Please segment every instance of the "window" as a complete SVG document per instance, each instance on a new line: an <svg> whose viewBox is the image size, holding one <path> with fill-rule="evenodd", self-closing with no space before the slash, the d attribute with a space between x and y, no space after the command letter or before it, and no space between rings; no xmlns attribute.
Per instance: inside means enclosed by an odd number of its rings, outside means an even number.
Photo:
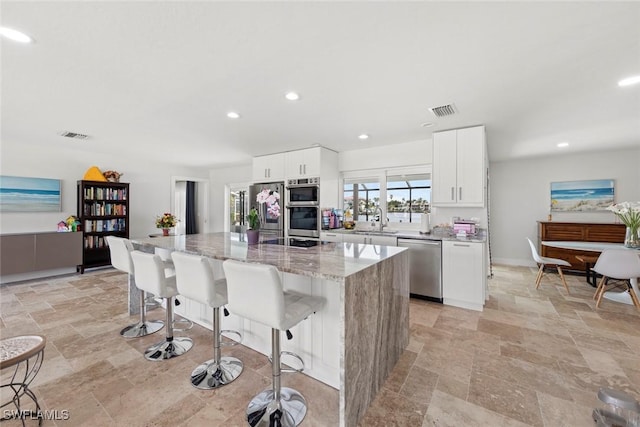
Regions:
<svg viewBox="0 0 640 427"><path fill-rule="evenodd" d="M387 199L387 218L389 222L396 223L419 223L421 218L420 214L430 212L431 184L430 174L412 174L410 175L393 175L387 177L386 195Z"/></svg>
<svg viewBox="0 0 640 427"><path fill-rule="evenodd" d="M367 221L374 219L376 209L380 207L380 183L375 180L353 180L355 181L345 180L344 189L344 201L343 208L351 210L354 220Z"/></svg>
<svg viewBox="0 0 640 427"><path fill-rule="evenodd" d="M229 230L233 232L242 232L245 226L245 221L247 213L246 209L247 205L246 197L247 191L244 189L231 188L229 195L230 196L229 203L229 223L230 227Z"/></svg>

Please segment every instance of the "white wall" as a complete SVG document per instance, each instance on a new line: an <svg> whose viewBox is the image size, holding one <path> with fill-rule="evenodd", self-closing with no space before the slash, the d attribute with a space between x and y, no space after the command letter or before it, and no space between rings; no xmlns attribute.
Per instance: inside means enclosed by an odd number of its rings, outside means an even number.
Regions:
<svg viewBox="0 0 640 427"><path fill-rule="evenodd" d="M357 150L345 151L339 153L339 172L369 169L374 169L420 165L428 164L432 164L432 139L423 140L384 146L365 148Z"/></svg>
<svg viewBox="0 0 640 427"><path fill-rule="evenodd" d="M1 213L0 218L0 233L12 233L46 231L55 231L58 222L70 215L76 215L76 184L90 166L97 165L102 171L115 170L125 173L120 181L130 183L130 234L132 238L145 236L158 231L155 227L155 216L171 210L171 192L172 176L193 176L208 179L208 170L196 169L167 164L151 163L129 158L124 153L102 154L97 155L85 150L71 148L64 150L26 144L15 141L2 141L1 149L1 174L7 175L61 179L62 183L62 212L42 213ZM69 144L92 144L90 140L81 142L73 141Z"/></svg>
<svg viewBox="0 0 640 427"><path fill-rule="evenodd" d="M559 155L549 157L490 163L490 226L492 255L494 263L518 265L533 265L526 237L536 241L538 233L536 221L547 220L550 204L550 182L598 179L615 179L615 201L640 201L640 149ZM602 222L615 222L616 216L607 211L602 213L553 213L553 221Z"/></svg>
<svg viewBox="0 0 640 427"><path fill-rule="evenodd" d="M232 183L249 183L252 179L252 164L245 165L238 165L231 167L214 169L209 172L211 191L210 189L211 199L210 213L211 221L208 229L212 232L220 232L225 231L225 221L228 202L227 186Z"/></svg>

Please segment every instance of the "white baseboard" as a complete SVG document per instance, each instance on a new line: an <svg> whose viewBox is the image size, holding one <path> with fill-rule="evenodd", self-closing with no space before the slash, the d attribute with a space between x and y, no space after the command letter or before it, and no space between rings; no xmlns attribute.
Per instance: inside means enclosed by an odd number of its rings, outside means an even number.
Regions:
<svg viewBox="0 0 640 427"><path fill-rule="evenodd" d="M520 266L525 267L537 267L537 264L533 260L529 259L522 259L500 258L495 258L492 260L494 265Z"/></svg>

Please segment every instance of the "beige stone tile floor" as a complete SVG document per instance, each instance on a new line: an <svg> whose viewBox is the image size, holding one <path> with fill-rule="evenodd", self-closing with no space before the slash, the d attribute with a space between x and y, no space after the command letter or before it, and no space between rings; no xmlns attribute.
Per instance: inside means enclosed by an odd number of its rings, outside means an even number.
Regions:
<svg viewBox="0 0 640 427"><path fill-rule="evenodd" d="M596 310L592 296L594 291L581 276L566 276L572 293L568 296L555 274L546 274L539 290L534 288L534 268L494 266L494 276L490 281L490 297L482 313L416 300L410 302L410 344L359 426L592 426L591 410L597 404L596 393L601 385L625 390L640 399L640 313L634 307L606 301ZM36 333L47 336L44 364L32 386L44 408L55 411L69 410L69 420L45 420L47 426L244 426L244 409L252 396L270 384L270 367L265 356L240 346L222 350L243 360L245 369L237 382L213 392L194 389L188 380L192 368L212 355L210 331L196 325L192 330L180 333L194 338L194 348L182 357L162 362L147 362L142 355L145 348L161 339L164 331L143 338L128 340L121 338L118 330L137 319L127 315L126 276L109 268L75 275L0 286L0 337ZM283 374L283 384L299 389L308 400L309 408L303 426L337 426L338 391L300 374ZM149 318L163 318L163 310L151 310ZM19 425L13 420L2 425Z"/></svg>

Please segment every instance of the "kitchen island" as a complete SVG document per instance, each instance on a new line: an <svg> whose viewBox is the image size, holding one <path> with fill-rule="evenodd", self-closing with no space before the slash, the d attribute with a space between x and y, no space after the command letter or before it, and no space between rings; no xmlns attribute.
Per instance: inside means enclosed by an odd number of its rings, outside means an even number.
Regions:
<svg viewBox="0 0 640 427"><path fill-rule="evenodd" d="M300 247L263 243L248 246L242 233L212 233L131 240L137 248L149 251L159 248L170 251L180 251L204 256L220 261L215 273L222 278L222 260L233 259L248 262L274 265L281 272L285 288L326 298L326 303L323 309L291 329L294 339L282 341L282 350L297 353L305 362L305 373L339 390L340 426L355 426L364 414L409 342L409 258L406 248L350 243L326 243L311 247ZM236 316L229 316L223 320L223 329L239 329L244 335L242 344L266 355L270 354L270 331L267 327ZM203 305L179 296L183 302L175 312L211 329L211 310Z"/></svg>

